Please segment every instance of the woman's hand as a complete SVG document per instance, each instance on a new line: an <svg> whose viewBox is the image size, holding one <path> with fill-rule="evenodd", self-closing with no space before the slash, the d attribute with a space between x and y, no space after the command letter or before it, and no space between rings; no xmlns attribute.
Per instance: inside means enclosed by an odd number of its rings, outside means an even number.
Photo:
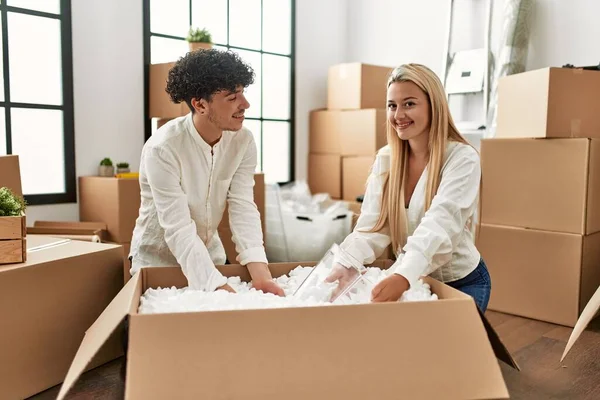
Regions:
<svg viewBox="0 0 600 400"><path fill-rule="evenodd" d="M332 269L332 271L329 276L325 280L325 282L332 283L338 281L338 286L334 290L330 298L330 302L331 301L335 300L350 284L354 282L359 273L355 268L347 268L337 262Z"/></svg>
<svg viewBox="0 0 600 400"><path fill-rule="evenodd" d="M410 285L408 281L403 275L393 274L380 282L372 289L371 300L373 302L394 302L399 300L404 292L409 289Z"/></svg>

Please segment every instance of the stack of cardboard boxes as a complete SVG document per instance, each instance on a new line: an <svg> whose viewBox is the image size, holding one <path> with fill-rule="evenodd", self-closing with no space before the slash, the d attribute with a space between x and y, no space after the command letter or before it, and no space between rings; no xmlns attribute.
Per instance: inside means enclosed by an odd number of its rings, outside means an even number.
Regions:
<svg viewBox="0 0 600 400"><path fill-rule="evenodd" d="M555 68L547 68L502 78L499 87L499 109L496 138L483 140L481 149L483 182L482 195L481 227L478 246L490 270L493 284L489 309L573 327L582 310L600 284L600 112L600 72Z"/></svg>
<svg viewBox="0 0 600 400"><path fill-rule="evenodd" d="M354 202L358 196L364 194L366 182L377 151L387 143L385 126L386 110L386 82L392 68L357 63L335 65L330 67L328 75L328 89L327 110L315 110L310 113L309 140L309 185L313 193L328 193L333 198Z"/></svg>

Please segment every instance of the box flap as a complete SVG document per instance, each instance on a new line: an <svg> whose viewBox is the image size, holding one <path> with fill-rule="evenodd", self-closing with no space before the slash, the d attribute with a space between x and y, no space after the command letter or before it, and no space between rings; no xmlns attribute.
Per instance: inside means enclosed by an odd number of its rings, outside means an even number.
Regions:
<svg viewBox="0 0 600 400"><path fill-rule="evenodd" d="M598 312L600 309L600 286L586 306L576 324L568 341L565 349L561 358L561 363L569 351L588 325Z"/></svg>
<svg viewBox="0 0 600 400"><path fill-rule="evenodd" d="M492 346L494 352L497 358L520 372L520 368L518 365L489 322L483 313L477 308L487 333L490 342Z"/></svg>
<svg viewBox="0 0 600 400"><path fill-rule="evenodd" d="M515 369L520 371L520 368L491 325L483 313L477 308L488 337L488 339L497 358ZM430 277L425 277L423 280L431 286L433 292L437 294L440 299L451 299L455 298L460 299L466 299L471 297L464 293Z"/></svg>
<svg viewBox="0 0 600 400"><path fill-rule="evenodd" d="M66 395L90 362L103 345L116 330L123 319L128 315L138 287L141 283L141 275L138 271L118 294L88 330L85 335L83 340L71 365L57 398L59 400L64 399Z"/></svg>

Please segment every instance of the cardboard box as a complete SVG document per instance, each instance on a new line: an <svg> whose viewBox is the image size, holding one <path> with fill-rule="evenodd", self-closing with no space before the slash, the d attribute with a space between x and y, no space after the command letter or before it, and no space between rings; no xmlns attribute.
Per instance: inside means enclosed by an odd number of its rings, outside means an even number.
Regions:
<svg viewBox="0 0 600 400"><path fill-rule="evenodd" d="M352 231L355 227L361 212L362 203L357 202L353 201L349 201L347 202L349 210L354 213L352 221ZM390 244L386 249L382 255L377 258L377 260L395 260L396 256L392 250L392 246Z"/></svg>
<svg viewBox="0 0 600 400"><path fill-rule="evenodd" d="M345 202L347 205L349 210L353 212L355 215L359 215L361 211L362 205L364 203L362 203L355 201L347 201Z"/></svg>
<svg viewBox="0 0 600 400"><path fill-rule="evenodd" d="M340 199L342 196L342 160L340 155L332 154L309 154L308 173L308 182L310 189L313 194L322 193L328 193L334 199Z"/></svg>
<svg viewBox="0 0 600 400"><path fill-rule="evenodd" d="M365 193L367 181L372 167L375 160L375 156L362 156L358 157L344 157L342 161L342 199L349 201L356 201L357 197Z"/></svg>
<svg viewBox="0 0 600 400"><path fill-rule="evenodd" d="M441 300L428 302L346 305L340 306L137 315L140 295L150 288L188 285L179 267L173 267L144 268L133 277L86 334L58 396L61 400L77 380L88 361L123 318L129 316L129 342L125 399L203 398L254 399L397 399L400 392L407 398L508 398L508 393L495 355L516 368L516 364L490 325L478 311L473 299L431 278L425 278ZM225 275L250 279L246 268L235 265L218 267ZM298 263L270 264L272 275L277 277L295 268ZM382 262L375 265L385 268L391 264Z"/></svg>
<svg viewBox="0 0 600 400"><path fill-rule="evenodd" d="M560 361L562 362L570 350L586 328L591 321L597 316L600 309L600 286L598 288L584 309L573 330L569 338L566 346Z"/></svg>
<svg viewBox="0 0 600 400"><path fill-rule="evenodd" d="M393 68L359 63L346 63L331 66L328 71L328 95L327 108L331 110L376 108L381 109L386 109L387 80Z"/></svg>
<svg viewBox="0 0 600 400"><path fill-rule="evenodd" d="M309 152L317 154L339 154L343 156L374 155L379 149L387 144L386 129L386 114L385 109L366 109L362 110L337 111L325 110L315 110L310 113L310 137Z"/></svg>
<svg viewBox="0 0 600 400"><path fill-rule="evenodd" d="M0 187L7 187L16 195L23 196L21 181L19 159L17 155L9 155L7 156L0 156Z"/></svg>
<svg viewBox="0 0 600 400"><path fill-rule="evenodd" d="M86 222L102 222L106 224L108 229L108 241L122 243L130 243L141 203L139 179L85 176L79 178L79 206L80 220Z"/></svg>
<svg viewBox="0 0 600 400"><path fill-rule="evenodd" d="M314 110L309 113L309 152L317 154L341 154L341 145L343 128L342 125L342 111L336 110Z"/></svg>
<svg viewBox="0 0 600 400"><path fill-rule="evenodd" d="M375 156L378 150L387 145L386 126L386 109L364 109L366 110L347 111L343 113L344 122L343 139L341 143L341 152L342 156Z"/></svg>
<svg viewBox="0 0 600 400"><path fill-rule="evenodd" d="M157 121L157 129L159 129L167 123L173 119L174 118L159 118Z"/></svg>
<svg viewBox="0 0 600 400"><path fill-rule="evenodd" d="M497 128L495 137L526 137L533 138L556 137L591 137L600 138L600 119L597 114L600 107L600 72L560 68L544 68L500 78L499 85Z"/></svg>
<svg viewBox="0 0 600 400"><path fill-rule="evenodd" d="M28 259L26 263L0 266L0 313L2 322L0 332L0 399L26 398L62 382L75 355L84 334L123 287L122 274L122 256L118 246L54 238L46 236L27 235ZM122 355L122 345L117 333L106 343L87 368L92 368L114 359Z"/></svg>
<svg viewBox="0 0 600 400"><path fill-rule="evenodd" d="M487 139L482 141L481 155L482 171L482 222L487 224L513 226L570 233L589 234L600 231L600 140L580 139Z"/></svg>
<svg viewBox="0 0 600 400"><path fill-rule="evenodd" d="M61 221L38 221L40 220L34 222L34 227L27 227L27 234L35 234L48 235L59 238L67 238L75 240L80 240L94 242L104 242L107 238L107 227L105 223L99 222L83 222Z"/></svg>
<svg viewBox="0 0 600 400"><path fill-rule="evenodd" d="M175 64L173 61L168 63L150 64L149 73L149 118L164 118L169 119L187 115L190 111L188 105L184 102L177 104L173 103L165 90L169 72Z"/></svg>
<svg viewBox="0 0 600 400"><path fill-rule="evenodd" d="M562 325L573 327L585 306L600 283L600 233L585 236L576 234L552 232L510 227L504 227L481 224L477 246L489 269L492 280L492 292L488 309Z"/></svg>
<svg viewBox="0 0 600 400"><path fill-rule="evenodd" d="M232 234L229 223L228 205L226 207L223 216L218 228L218 234L223 244L229 263L235 263L238 255L235 249L235 245L232 240ZM255 182L254 189L254 199L261 217L261 223L263 234L263 240L266 240L265 209L265 201L266 191L264 177L264 173L255 173L254 178Z"/></svg>

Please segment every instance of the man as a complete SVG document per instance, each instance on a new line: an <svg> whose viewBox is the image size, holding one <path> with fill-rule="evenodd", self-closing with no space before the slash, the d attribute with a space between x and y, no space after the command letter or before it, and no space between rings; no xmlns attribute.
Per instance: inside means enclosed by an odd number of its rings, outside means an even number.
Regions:
<svg viewBox="0 0 600 400"><path fill-rule="evenodd" d="M187 279L190 288L208 291L222 289L233 292L226 279L214 266L225 263L225 251L216 231L228 201L230 226L238 255L237 262L248 267L255 289L283 296L283 291L272 279L267 263L259 213L253 198L254 173L257 165L257 149L252 133L243 126L245 110L250 106L243 92L254 80L254 71L234 53L212 49L191 52L179 60L169 72L166 90L174 103L186 102L192 113L171 121L157 131L145 144L142 152L140 168L141 206L131 244L132 274L144 266L180 265Z"/></svg>

